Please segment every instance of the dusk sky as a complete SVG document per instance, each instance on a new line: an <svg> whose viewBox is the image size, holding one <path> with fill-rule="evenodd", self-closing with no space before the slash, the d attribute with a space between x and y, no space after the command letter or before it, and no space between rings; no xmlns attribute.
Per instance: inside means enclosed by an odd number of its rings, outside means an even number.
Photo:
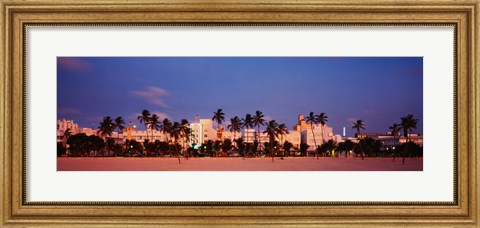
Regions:
<svg viewBox="0 0 480 228"><path fill-rule="evenodd" d="M262 111L268 120L273 118L279 123L285 123L290 130L297 122L297 115L302 114L307 115L312 111L317 114L324 112L328 117L328 125L333 127L334 134L342 134L342 127L346 127L348 137L355 135L351 123L359 118L366 122L366 132L387 132L393 123L400 123L400 117L412 113L419 121L416 133L423 133L423 57L417 57L57 57L57 91L58 119L71 119L78 123L80 127L97 127L104 116L108 115L112 117L122 116L126 122L134 121L138 129L144 129L136 118L144 108L160 116L160 120L166 117L174 121L179 121L184 118L194 123L196 113L202 118L211 119L214 111L221 107L225 111L227 126L231 117L238 116L243 119L247 113L254 114L256 110Z"/></svg>

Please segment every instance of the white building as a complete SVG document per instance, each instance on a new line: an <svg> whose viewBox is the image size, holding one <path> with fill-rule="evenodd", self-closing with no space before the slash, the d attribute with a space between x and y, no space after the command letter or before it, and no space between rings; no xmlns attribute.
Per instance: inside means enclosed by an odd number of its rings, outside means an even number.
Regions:
<svg viewBox="0 0 480 228"><path fill-rule="evenodd" d="M218 140L217 132L213 127L213 123L211 119L199 119L198 122L192 123L190 125L191 131L192 129L192 134L190 138L190 144L196 144L198 145L206 143L209 139L213 141Z"/></svg>
<svg viewBox="0 0 480 228"><path fill-rule="evenodd" d="M308 144L309 146L308 150L315 150L315 145L318 146L322 144L322 131L319 129L313 129L313 133L312 130L307 130L301 131L301 142L304 143Z"/></svg>
<svg viewBox="0 0 480 228"><path fill-rule="evenodd" d="M71 135L73 135L77 133L78 129L78 124L71 120L61 119L63 120L57 120L57 125L56 130L57 140L55 141L62 143L65 147L66 141L65 132L68 128L70 131Z"/></svg>
<svg viewBox="0 0 480 228"><path fill-rule="evenodd" d="M299 148L301 141L301 134L299 131L291 130L287 130L290 132L286 134L285 135L276 137L275 140L282 144L282 146L285 141L288 141L294 145L294 147L295 147ZM257 140L256 130L254 129L245 129L244 132L243 138L245 143L252 143L256 140ZM265 142L270 142L270 138L267 133L260 132L260 137L262 149L263 147Z"/></svg>
<svg viewBox="0 0 480 228"><path fill-rule="evenodd" d="M407 142L407 137L406 139L403 135L401 136L395 136L395 137L391 135L381 135L377 136L371 138L378 140L382 142L382 149L393 149L393 147L398 146L402 144ZM420 146L423 147L423 135L419 134L409 134L409 141L415 143Z"/></svg>
<svg viewBox="0 0 480 228"><path fill-rule="evenodd" d="M255 132L257 132L253 129L249 128L250 129L244 129L243 140L246 143L253 143L256 138Z"/></svg>
<svg viewBox="0 0 480 228"><path fill-rule="evenodd" d="M301 132L301 142L304 143L308 144L309 146L308 150L316 150L315 145L319 146L328 141L328 140L341 141L341 136L339 135L334 135L332 129L332 128L327 125L323 126L323 130L321 125L313 125L313 130L311 129L306 129L302 131Z"/></svg>
<svg viewBox="0 0 480 228"><path fill-rule="evenodd" d="M92 135L96 135L98 134L98 130L89 128L78 128L74 134L83 133L87 135L88 136Z"/></svg>
<svg viewBox="0 0 480 228"><path fill-rule="evenodd" d="M282 136L277 137L277 139L276 140L280 142L283 145L284 142L287 141L293 144L294 147L299 148L301 141L301 134L299 131L293 130L287 130L290 132ZM282 139L283 136L283 141Z"/></svg>
<svg viewBox="0 0 480 228"><path fill-rule="evenodd" d="M222 140L228 139L232 141L233 142L238 139L241 138L242 138L242 133L238 131L236 132L231 132L228 130L222 132Z"/></svg>
<svg viewBox="0 0 480 228"><path fill-rule="evenodd" d="M247 143L253 143L254 141L259 139L263 145L264 142L269 142L269 137L267 133L260 132L260 138L257 137L259 137L257 134L255 129L245 129L244 132L244 142Z"/></svg>
<svg viewBox="0 0 480 228"><path fill-rule="evenodd" d="M57 120L57 130L59 130L63 132L67 129L71 129L70 130L72 133L76 131L78 128L78 124L71 120L61 119L63 120Z"/></svg>
<svg viewBox="0 0 480 228"><path fill-rule="evenodd" d="M315 150L315 144L318 146L329 140L333 140L337 142L341 141L341 137L334 135L332 128L326 124L326 125L322 126L321 124L311 124L307 123L307 122L301 113L298 117L298 123L294 126L294 130L301 132L301 142L309 145L308 150Z"/></svg>
<svg viewBox="0 0 480 228"><path fill-rule="evenodd" d="M157 140L161 141L165 141L167 140L167 136L163 133L159 131L155 130L136 130L136 128L128 128L124 129L123 134L121 134L124 141L128 139L130 140L134 140L142 143L146 141L144 140L147 140L151 142L155 142ZM169 139L170 141L170 136Z"/></svg>

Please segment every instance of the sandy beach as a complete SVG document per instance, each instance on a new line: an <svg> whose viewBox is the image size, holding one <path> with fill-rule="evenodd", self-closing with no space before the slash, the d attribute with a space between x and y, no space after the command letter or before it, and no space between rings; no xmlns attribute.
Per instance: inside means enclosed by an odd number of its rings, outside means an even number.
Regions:
<svg viewBox="0 0 480 228"><path fill-rule="evenodd" d="M302 157L292 157L281 159L276 157L273 163L271 158L249 158L245 159L241 158L191 158L187 160L182 157L180 165L177 158L134 158L112 157L77 158L75 157L57 157L57 171L423 171L423 158L407 158L404 166L402 163L402 158L396 158L394 163L391 158L367 158L363 159L356 157L347 158L343 157L339 158L322 157L318 159L312 157L308 158Z"/></svg>

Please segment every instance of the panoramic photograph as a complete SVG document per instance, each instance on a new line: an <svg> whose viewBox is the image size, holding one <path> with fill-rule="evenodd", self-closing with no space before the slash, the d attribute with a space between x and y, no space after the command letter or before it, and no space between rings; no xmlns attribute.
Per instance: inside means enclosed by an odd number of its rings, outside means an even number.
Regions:
<svg viewBox="0 0 480 228"><path fill-rule="evenodd" d="M57 57L57 121L56 125L57 171L423 171L423 57Z"/></svg>

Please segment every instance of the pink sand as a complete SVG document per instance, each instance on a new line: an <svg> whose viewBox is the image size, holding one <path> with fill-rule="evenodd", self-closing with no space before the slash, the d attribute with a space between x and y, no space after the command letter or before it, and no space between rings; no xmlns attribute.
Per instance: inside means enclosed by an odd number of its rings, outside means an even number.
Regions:
<svg viewBox="0 0 480 228"><path fill-rule="evenodd" d="M317 160L316 158L295 157L286 158L283 160L276 158L274 163L270 158L249 158L245 159L239 158L191 158L188 160L182 157L180 165L177 158L121 158L123 157L87 158L59 157L57 160L57 170L60 171L423 171L423 158L407 158L404 166L401 158L396 158L394 163L391 158L365 158L365 161L360 158L321 158Z"/></svg>

